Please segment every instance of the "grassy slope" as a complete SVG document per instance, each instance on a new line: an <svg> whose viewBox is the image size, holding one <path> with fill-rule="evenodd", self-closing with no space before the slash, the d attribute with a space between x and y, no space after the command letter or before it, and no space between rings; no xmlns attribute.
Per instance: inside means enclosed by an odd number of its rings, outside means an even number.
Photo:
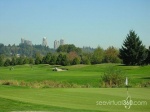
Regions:
<svg viewBox="0 0 150 112"><path fill-rule="evenodd" d="M13 71L10 71L9 68L11 67L4 67L0 68L0 80L22 80L31 82L36 81L48 80L52 80L56 81L73 83L81 85L85 85L89 84L93 87L99 87L100 76L104 73L105 69L109 66L114 66L118 68L122 69L126 72L126 76L128 76L132 84L132 85L136 85L136 83L137 83L150 80L150 66L138 67L140 66L119 66L115 64L101 64L99 65L82 65L70 66L64 67L69 69L69 71L61 72L53 72L52 69L54 67L47 65L43 65L33 66L33 69L31 69L31 67L27 65L25 66L15 66Z"/></svg>
<svg viewBox="0 0 150 112"><path fill-rule="evenodd" d="M116 89L110 88L64 88L38 89L17 87L5 86L0 86L0 100L2 100L0 104L1 106L2 104L1 109L7 111L6 107L10 110L41 110L60 111L64 112L69 111L73 112L76 111L80 111L78 112L85 110L90 112L91 111L98 111L117 112L115 111L124 112L126 111L131 112L141 112L141 111L145 112L149 112L150 108L150 89L146 88L130 88L129 91L133 101L147 101L148 105L138 106L131 106L131 109L127 110L128 109L125 109L123 105L115 106L117 105L103 105L105 106L100 105L96 105L96 101L120 101L125 100L127 96L126 93L126 89L124 88L114 88ZM9 103L10 107L9 109L7 104ZM5 103L7 105L2 105ZM10 100L7 99L12 99ZM25 102L23 103L20 102Z"/></svg>

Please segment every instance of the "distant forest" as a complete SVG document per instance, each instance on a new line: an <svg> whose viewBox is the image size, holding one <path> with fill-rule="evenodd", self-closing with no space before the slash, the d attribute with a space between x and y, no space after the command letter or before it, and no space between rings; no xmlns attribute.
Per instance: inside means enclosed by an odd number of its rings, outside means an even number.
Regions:
<svg viewBox="0 0 150 112"><path fill-rule="evenodd" d="M22 56L30 57L34 57L36 53L40 53L41 55L45 55L49 52L55 52L55 50L53 49L51 49L48 47L40 45L30 45L23 43L18 45L13 44L15 45L10 45L10 44L7 46L3 45L5 44L0 44L0 54L2 54L6 56L6 57L17 56L17 55Z"/></svg>
<svg viewBox="0 0 150 112"><path fill-rule="evenodd" d="M29 45L25 43L22 43L18 45L13 44L15 45L11 45L9 44L8 46L3 44L0 44L0 55L2 55L2 54L6 56L6 57L19 56L31 57L34 58L36 53L38 53L42 56L46 56L45 55L50 52L52 53L55 53L57 50L44 46L40 45ZM94 50L94 48L88 47L84 47L82 48L78 48L78 50L85 52L93 52ZM62 48L61 46L58 50L58 51L63 50L60 48ZM74 45L71 45L75 48L72 48L72 50L76 48L75 47Z"/></svg>

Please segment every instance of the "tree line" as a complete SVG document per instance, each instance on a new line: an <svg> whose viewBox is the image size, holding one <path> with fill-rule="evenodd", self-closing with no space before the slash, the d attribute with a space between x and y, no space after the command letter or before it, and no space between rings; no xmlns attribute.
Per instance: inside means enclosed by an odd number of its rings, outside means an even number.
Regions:
<svg viewBox="0 0 150 112"><path fill-rule="evenodd" d="M123 43L122 48L118 49L112 46L108 47L105 51L102 47L99 46L95 49L88 48L84 49L79 48L72 44L68 44L59 46L57 50L55 51L43 46L39 45L29 46L30 45L20 44L19 46L11 45L8 46L0 45L0 66L20 65L25 64L42 64L59 65L68 66L66 65L86 64L91 64L110 63L122 63L126 65L141 65L150 64L150 46L147 50L146 48L142 43L142 42L135 32L136 31L130 30L129 33ZM8 56L7 52L6 49L11 51L12 54ZM18 53L22 54L18 57L14 54ZM9 57L7 59L6 56L7 56Z"/></svg>
<svg viewBox="0 0 150 112"><path fill-rule="evenodd" d="M6 56L7 57L12 57L18 54L21 56L34 57L37 52L40 52L41 55L45 55L49 52L55 52L54 49L51 49L48 47L40 45L29 45L25 43L22 43L18 45L13 44L15 45L10 45L10 44L7 46L3 44L0 44L0 54L2 54Z"/></svg>
<svg viewBox="0 0 150 112"><path fill-rule="evenodd" d="M109 63L121 63L121 61L119 57L119 50L115 48L112 46L106 49L107 50L102 49L104 48L98 47L91 52L83 52L82 49L75 46L71 44L72 45L67 45L59 46L59 49L58 47L57 52L50 52L45 55L43 55L40 53L39 52L35 53L34 57L20 56L21 57L13 56L9 58L5 59L5 57L2 53L2 55L0 55L0 66L21 65L24 64L44 64L57 65L61 65L65 66L68 65L85 64L92 64ZM62 47L66 49L65 50L63 49L62 48ZM61 49L63 50L60 50Z"/></svg>

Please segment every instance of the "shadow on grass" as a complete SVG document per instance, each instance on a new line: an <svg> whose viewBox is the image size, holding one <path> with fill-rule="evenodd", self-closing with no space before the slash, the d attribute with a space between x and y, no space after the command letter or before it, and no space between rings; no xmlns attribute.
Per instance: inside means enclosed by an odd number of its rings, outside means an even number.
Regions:
<svg viewBox="0 0 150 112"><path fill-rule="evenodd" d="M143 77L140 79L150 79L150 77Z"/></svg>
<svg viewBox="0 0 150 112"><path fill-rule="evenodd" d="M124 64L117 64L119 65L115 65L118 66L128 66Z"/></svg>

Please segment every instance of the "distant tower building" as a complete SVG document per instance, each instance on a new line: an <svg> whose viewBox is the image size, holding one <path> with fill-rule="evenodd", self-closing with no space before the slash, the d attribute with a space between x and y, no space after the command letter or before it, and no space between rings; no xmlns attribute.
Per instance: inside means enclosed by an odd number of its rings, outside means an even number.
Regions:
<svg viewBox="0 0 150 112"><path fill-rule="evenodd" d="M25 44L30 45L32 46L32 42L28 40L26 40L22 38L21 39L21 44Z"/></svg>
<svg viewBox="0 0 150 112"><path fill-rule="evenodd" d="M64 40L62 39L59 41L55 40L54 43L54 49L57 49L60 45L64 45Z"/></svg>
<svg viewBox="0 0 150 112"><path fill-rule="evenodd" d="M22 37L21 39L21 43L24 43L24 39Z"/></svg>
<svg viewBox="0 0 150 112"><path fill-rule="evenodd" d="M42 42L42 46L46 46L47 48L48 44L47 39L48 38L44 37Z"/></svg>
<svg viewBox="0 0 150 112"><path fill-rule="evenodd" d="M60 44L59 41L55 40L54 43L54 49L57 49L58 48Z"/></svg>
<svg viewBox="0 0 150 112"><path fill-rule="evenodd" d="M64 40L62 38L60 41L60 45L64 45Z"/></svg>

